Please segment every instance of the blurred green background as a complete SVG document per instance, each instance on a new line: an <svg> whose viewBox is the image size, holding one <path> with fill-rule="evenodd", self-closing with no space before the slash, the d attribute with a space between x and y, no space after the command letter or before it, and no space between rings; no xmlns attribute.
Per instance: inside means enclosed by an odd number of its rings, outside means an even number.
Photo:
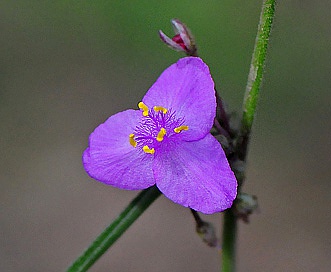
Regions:
<svg viewBox="0 0 331 272"><path fill-rule="evenodd" d="M189 1L28 1L0 1L0 63L1 169L0 196L1 202L0 271L63 271L118 214L137 193L119 190L91 180L81 166L81 154L93 129L111 115L126 108L135 108L137 103L163 70L184 55L172 51L160 42L156 31L160 29L172 36L171 18L179 18L189 26L195 35L200 55L209 66L218 88L232 110L240 111L262 1L227 0ZM252 216L250 224L240 223L238 242L238 271L328 271L331 266L331 246L330 219L331 189L330 181L331 83L331 34L330 1L291 0L278 2L267 62L262 92L253 132L244 191L259 195L260 213ZM193 218L188 210L161 197L150 208L98 263L90 271L219 271L219 253L203 244L195 233ZM215 224L219 232L221 224L221 215L202 216Z"/></svg>

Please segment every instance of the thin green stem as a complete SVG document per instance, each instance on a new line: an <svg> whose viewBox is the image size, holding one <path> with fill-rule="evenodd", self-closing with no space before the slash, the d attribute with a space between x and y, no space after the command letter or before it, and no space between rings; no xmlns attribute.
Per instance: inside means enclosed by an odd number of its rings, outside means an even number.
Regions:
<svg viewBox="0 0 331 272"><path fill-rule="evenodd" d="M249 138L255 114L259 93L261 87L263 72L271 29L274 17L275 9L275 0L265 0L263 3L254 49L247 83L243 107L243 113L240 133L236 147L236 154L238 159L244 162L246 161ZM234 272L235 268L237 221L237 219L234 213L234 207L224 213L222 256L222 272ZM240 192L244 177L243 173L236 173L238 181L238 192Z"/></svg>
<svg viewBox="0 0 331 272"><path fill-rule="evenodd" d="M155 199L161 195L160 191L154 186L145 190L138 194L138 195L116 219L103 231L87 249L68 269L67 272L78 272L86 271L95 263L97 259L101 257L110 246L123 234L140 215L144 212Z"/></svg>
<svg viewBox="0 0 331 272"><path fill-rule="evenodd" d="M243 113L241 125L240 137L238 146L239 148L239 158L244 161L246 158L247 148L249 140L249 136L253 123L257 105L262 79L265 62L270 34L274 17L276 0L265 0L262 9L253 53L246 88L243 106Z"/></svg>
<svg viewBox="0 0 331 272"><path fill-rule="evenodd" d="M222 242L222 245L223 250L222 251L222 270L220 270L224 272L231 271L235 271L235 265L236 243L236 239L237 229L236 218L231 209L230 209L224 212L223 232L222 237L223 244Z"/></svg>

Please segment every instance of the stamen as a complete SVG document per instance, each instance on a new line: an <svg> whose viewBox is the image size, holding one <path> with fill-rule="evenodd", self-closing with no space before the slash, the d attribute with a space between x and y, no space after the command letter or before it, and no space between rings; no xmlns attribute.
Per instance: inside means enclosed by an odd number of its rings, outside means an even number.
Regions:
<svg viewBox="0 0 331 272"><path fill-rule="evenodd" d="M184 130L186 131L190 128L189 127L184 125L182 126L181 126L174 128L174 132L177 133L179 133Z"/></svg>
<svg viewBox="0 0 331 272"><path fill-rule="evenodd" d="M137 146L137 143L134 139L134 134L130 134L129 137L129 141L132 146L135 147Z"/></svg>
<svg viewBox="0 0 331 272"><path fill-rule="evenodd" d="M156 140L160 142L163 141L164 137L166 134L166 130L163 128L162 127L158 134L156 139L158 139Z"/></svg>
<svg viewBox="0 0 331 272"><path fill-rule="evenodd" d="M155 112L161 111L165 114L166 114L168 110L165 108L161 106L154 106L153 108Z"/></svg>
<svg viewBox="0 0 331 272"><path fill-rule="evenodd" d="M150 154L154 154L155 153L155 149L154 148L150 149L146 144L145 146L142 147L144 148L142 148L144 152Z"/></svg>
<svg viewBox="0 0 331 272"><path fill-rule="evenodd" d="M139 102L138 105L139 108L143 110L143 116L148 116L148 110L149 110L147 106L142 102Z"/></svg>

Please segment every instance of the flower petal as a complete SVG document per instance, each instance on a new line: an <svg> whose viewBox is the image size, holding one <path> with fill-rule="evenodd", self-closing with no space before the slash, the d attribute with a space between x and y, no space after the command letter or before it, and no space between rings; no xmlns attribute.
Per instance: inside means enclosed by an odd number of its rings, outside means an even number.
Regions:
<svg viewBox="0 0 331 272"><path fill-rule="evenodd" d="M211 77L208 66L199 58L195 57L187 57L181 59L176 63L167 68L149 90L142 101L150 108L154 106L161 106L166 108L176 110L176 117L184 118L185 125L189 126L189 130L185 132L185 140L197 140L203 138L210 130L213 124L216 111L216 100L215 96L214 83Z"/></svg>
<svg viewBox="0 0 331 272"><path fill-rule="evenodd" d="M153 171L157 186L164 195L176 203L204 213L209 214L222 211L230 207L236 196L237 188L237 181L229 165L223 150L221 146L213 136L210 134L198 141L190 142L181 142L176 145L166 147L155 156L155 161L153 165Z"/></svg>
<svg viewBox="0 0 331 272"><path fill-rule="evenodd" d="M144 189L155 184L151 168L153 156L133 147L129 141L129 135L133 132L141 117L141 111L128 110L116 114L112 116L104 123L98 126L90 136L89 141L89 146L85 151L83 155L83 165L88 174L93 178L107 184L123 189L128 189L133 190L140 189Z"/></svg>

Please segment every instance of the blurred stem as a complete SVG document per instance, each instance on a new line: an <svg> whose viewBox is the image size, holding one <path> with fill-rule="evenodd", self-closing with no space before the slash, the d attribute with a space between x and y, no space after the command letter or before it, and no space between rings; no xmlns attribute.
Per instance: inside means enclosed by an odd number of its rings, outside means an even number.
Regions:
<svg viewBox="0 0 331 272"><path fill-rule="evenodd" d="M190 209L193 216L195 220L197 228L201 228L204 224L204 222L196 211L192 209Z"/></svg>
<svg viewBox="0 0 331 272"><path fill-rule="evenodd" d="M77 272L86 271L95 263L98 258L102 256L109 247L121 236L142 213L147 209L154 200L160 196L160 192L155 185L145 190L138 194L121 214L103 231L87 249L68 269L67 272Z"/></svg>
<svg viewBox="0 0 331 272"><path fill-rule="evenodd" d="M235 250L236 243L236 239L237 227L236 220L237 220L234 214L233 213L232 209L229 209L224 212L223 233L222 238L222 247L223 249L221 254L222 258L222 270L220 271L224 272L235 271L235 258L236 248Z"/></svg>
<svg viewBox="0 0 331 272"><path fill-rule="evenodd" d="M242 118L240 135L238 147L239 157L241 160L245 161L249 139L249 134L250 134L254 118L260 89L262 81L263 72L269 39L271 29L273 21L275 10L275 0L265 0L262 8L258 30L255 43L255 47L253 53L246 88L243 106L243 114Z"/></svg>
<svg viewBox="0 0 331 272"><path fill-rule="evenodd" d="M265 0L263 4L253 53L251 63L246 89L243 107L243 114L241 124L241 128L236 148L236 152L239 160L246 161L248 143L256 109L260 89L267 50L270 33L274 17L275 9L275 0ZM222 267L221 272L234 272L235 270L237 219L236 219L233 206L224 213L223 234ZM243 182L244 175L237 175L238 179L238 192L240 192L240 188Z"/></svg>

